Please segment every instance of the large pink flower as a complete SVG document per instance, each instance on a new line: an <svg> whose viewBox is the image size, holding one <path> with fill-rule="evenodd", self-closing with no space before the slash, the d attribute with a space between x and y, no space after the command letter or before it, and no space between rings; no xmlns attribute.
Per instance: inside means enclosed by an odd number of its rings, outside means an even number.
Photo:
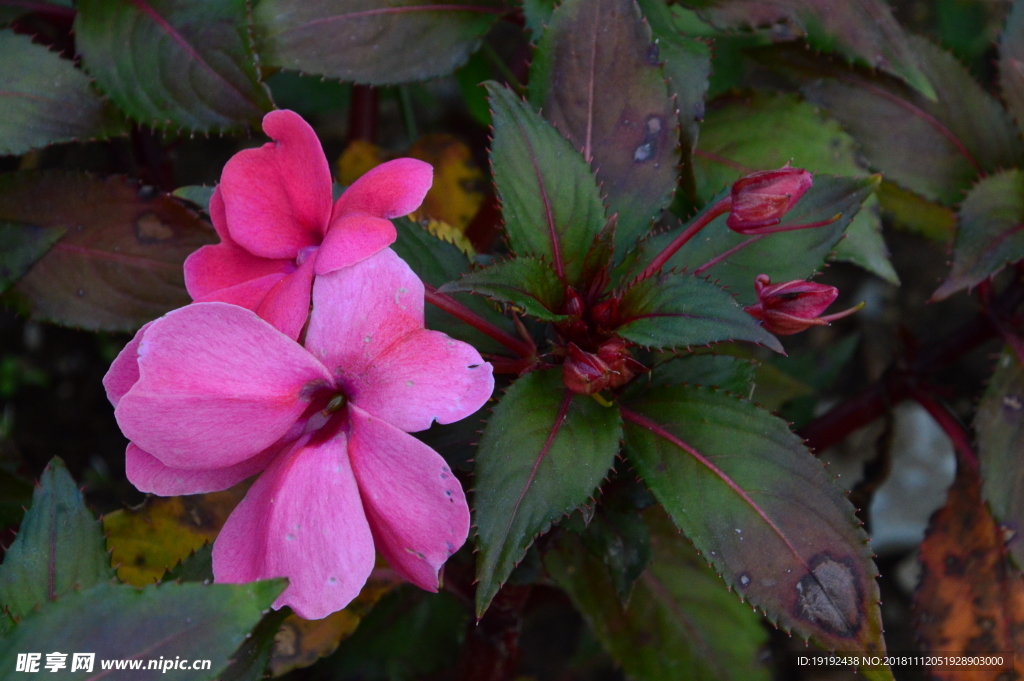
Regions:
<svg viewBox="0 0 1024 681"><path fill-rule="evenodd" d="M420 205L432 182L432 166L416 159L402 158L379 165L351 185L332 207L332 177L324 152L312 128L293 111L281 110L266 114L262 128L274 141L259 148L243 150L228 161L210 203L210 214L222 243L201 248L186 260L184 270L187 290L196 302L222 301L250 309L292 338L297 339L307 319L313 278L361 261L394 243L397 233L389 219L409 214Z"/></svg>
<svg viewBox="0 0 1024 681"><path fill-rule="evenodd" d="M358 593L374 566L374 546L395 570L420 587L436 591L439 568L467 539L469 514L462 487L438 454L408 433L464 418L482 407L494 388L491 368L471 346L424 328L422 282L392 250L386 249L367 259L316 279L310 321L303 347L248 310L224 303L200 303L176 310L144 327L113 363L103 382L122 430L130 440L126 467L129 480L141 490L165 496L220 490L262 472L222 529L213 548L213 571L218 582L236 583L283 576L291 583L274 605L290 605L301 617L320 618L345 606Z"/></svg>

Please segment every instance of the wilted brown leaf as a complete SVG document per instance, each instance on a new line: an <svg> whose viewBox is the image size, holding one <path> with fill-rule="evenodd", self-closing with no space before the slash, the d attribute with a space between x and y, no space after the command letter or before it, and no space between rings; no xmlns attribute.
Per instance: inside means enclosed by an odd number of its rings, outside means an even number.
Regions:
<svg viewBox="0 0 1024 681"><path fill-rule="evenodd" d="M117 511L102 518L107 540L107 549L112 552L112 563L117 569L119 578L135 586L145 586L159 580L168 568L172 567L205 544L214 540L232 510L243 499L249 483L243 483L223 492L173 497L150 497L137 508Z"/></svg>
<svg viewBox="0 0 1024 681"><path fill-rule="evenodd" d="M431 164L434 168L434 182L422 205L412 216L417 220L428 219L447 223L461 234L477 214L485 199L486 177L474 160L470 148L462 141L451 134L429 134L417 140L409 150L408 155Z"/></svg>
<svg viewBox="0 0 1024 681"><path fill-rule="evenodd" d="M921 546L922 577L914 602L915 623L917 632L929 653L948 656L1004 654L1008 666L1004 668L934 669L933 676L941 681L1007 681L1020 678L1024 671L1024 578L1009 563L1003 534L982 500L977 472L960 470L951 489L946 505L933 516L928 533Z"/></svg>

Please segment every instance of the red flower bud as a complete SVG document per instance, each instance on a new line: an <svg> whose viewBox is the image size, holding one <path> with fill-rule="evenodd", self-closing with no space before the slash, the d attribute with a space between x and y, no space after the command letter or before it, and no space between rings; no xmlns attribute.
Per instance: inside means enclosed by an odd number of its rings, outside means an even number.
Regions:
<svg viewBox="0 0 1024 681"><path fill-rule="evenodd" d="M585 309L584 303L582 298L574 288L568 287L566 290L566 300L563 309L563 314L577 318L581 317Z"/></svg>
<svg viewBox="0 0 1024 681"><path fill-rule="evenodd" d="M603 344L598 350L597 357L607 364L611 373L609 381L609 387L616 388L626 384L636 375L647 371L646 367L634 359L628 348L628 343L621 338L615 337Z"/></svg>
<svg viewBox="0 0 1024 681"><path fill-rule="evenodd" d="M731 210L726 224L732 230L742 234L754 235L776 231L769 229L780 223L783 218L813 184L812 175L804 170L787 166L780 169L757 172L737 180L733 185L731 194L732 200Z"/></svg>
<svg viewBox="0 0 1024 681"><path fill-rule="evenodd" d="M828 324L832 321L846 316L860 309L863 304L854 307L842 312L824 317L819 315L838 297L838 288L802 280L796 280L772 285L768 275L762 274L755 278L755 287L758 297L758 304L746 307L745 311L763 322L764 328L777 335L792 335L805 330L811 326Z"/></svg>
<svg viewBox="0 0 1024 681"><path fill-rule="evenodd" d="M619 302L617 298L612 297L593 306L591 313L592 321L599 327L605 329L612 329L618 326L619 312Z"/></svg>
<svg viewBox="0 0 1024 681"><path fill-rule="evenodd" d="M568 344L568 356L563 365L562 379L565 386L574 393L588 395L596 393L608 387L612 376L609 366L595 354L583 351L573 343Z"/></svg>

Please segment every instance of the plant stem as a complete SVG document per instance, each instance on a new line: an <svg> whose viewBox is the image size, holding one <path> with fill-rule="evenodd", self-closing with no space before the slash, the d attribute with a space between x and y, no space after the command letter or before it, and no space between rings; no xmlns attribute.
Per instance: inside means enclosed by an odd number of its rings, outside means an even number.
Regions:
<svg viewBox="0 0 1024 681"><path fill-rule="evenodd" d="M634 281L634 284L656 274L678 251L702 229L716 218L730 210L732 201L731 196L727 196L697 217L695 221L680 234L659 254L653 260Z"/></svg>
<svg viewBox="0 0 1024 681"><path fill-rule="evenodd" d="M408 85L398 85L397 91L401 107L403 120L411 143L415 143L419 138L418 128L411 96Z"/></svg>
<svg viewBox="0 0 1024 681"><path fill-rule="evenodd" d="M480 52L484 56L495 66L507 83L515 93L521 97L526 97L527 93L526 89L515 75L511 69L489 43L484 41L481 46Z"/></svg>
<svg viewBox="0 0 1024 681"><path fill-rule="evenodd" d="M376 89L371 86L361 85L352 85L352 91L350 109L349 141L360 140L375 143L377 127L377 116L378 94Z"/></svg>
<svg viewBox="0 0 1024 681"><path fill-rule="evenodd" d="M948 408L938 402L928 393L917 387L910 389L910 397L920 404L932 417L950 439L957 454L958 463L961 467L966 466L974 471L978 471L978 460L971 443L971 436L955 416L950 412Z"/></svg>
<svg viewBox="0 0 1024 681"><path fill-rule="evenodd" d="M479 316L474 312L445 294L438 292L436 288L424 282L425 294L426 301L473 327L506 347L517 355L523 358L532 358L536 353L536 348L531 344L523 340L518 339Z"/></svg>

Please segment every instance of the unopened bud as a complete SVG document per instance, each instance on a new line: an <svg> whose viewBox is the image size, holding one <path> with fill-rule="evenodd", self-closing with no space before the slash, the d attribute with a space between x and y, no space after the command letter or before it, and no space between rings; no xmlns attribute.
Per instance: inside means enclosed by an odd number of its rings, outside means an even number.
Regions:
<svg viewBox="0 0 1024 681"><path fill-rule="evenodd" d="M811 326L827 325L832 321L846 316L862 308L862 304L836 314L825 316L820 316L834 301L838 295L838 288L802 280L796 280L772 285L768 275L762 274L755 278L755 288L759 301L754 305L746 307L745 311L763 322L764 328L777 335L792 335L805 330Z"/></svg>
<svg viewBox="0 0 1024 681"><path fill-rule="evenodd" d="M772 232L770 228L778 224L813 184L812 175L804 170L787 166L780 169L757 172L737 180L733 185L731 195L732 200L731 211L727 219L727 226L732 230L742 234L753 235Z"/></svg>
<svg viewBox="0 0 1024 681"><path fill-rule="evenodd" d="M596 355L582 350L574 343L569 343L567 350L567 357L563 365L562 376L563 384L574 393L588 395L596 393L608 387L611 379L610 369L606 363Z"/></svg>
<svg viewBox="0 0 1024 681"><path fill-rule="evenodd" d="M591 311L591 317L593 322L599 327L605 329L613 329L618 326L619 314L619 301L615 296L594 305Z"/></svg>

